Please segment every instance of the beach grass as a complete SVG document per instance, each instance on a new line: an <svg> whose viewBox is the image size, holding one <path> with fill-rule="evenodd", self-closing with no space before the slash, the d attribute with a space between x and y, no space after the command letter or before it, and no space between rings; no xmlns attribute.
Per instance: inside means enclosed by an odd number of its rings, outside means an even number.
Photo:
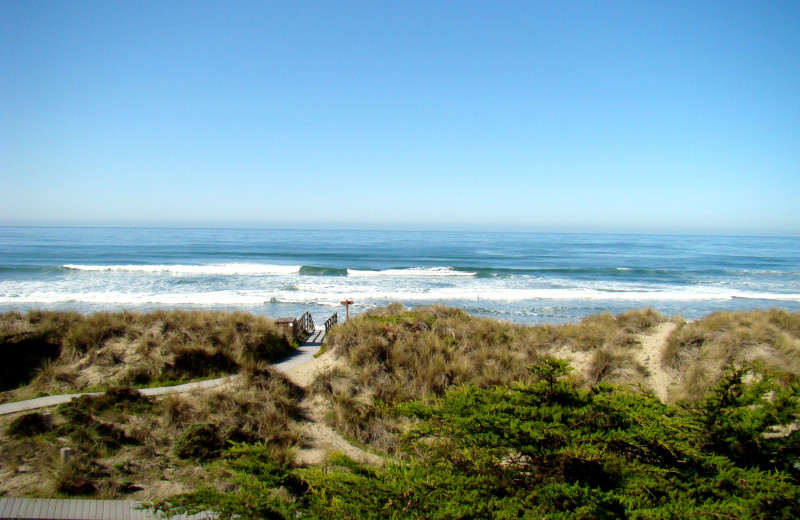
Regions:
<svg viewBox="0 0 800 520"><path fill-rule="evenodd" d="M273 459L289 463L305 441L298 422L302 418L298 403L298 389L280 373L268 367L262 367L222 390L190 395L169 395L158 399L141 395L136 389L129 387L114 387L97 396L86 395L43 412L31 412L0 418L3 442L0 448L0 479L4 482L0 491L20 496L84 496L98 498L126 498L151 499L186 490L215 478L210 464L233 442L256 444L268 450ZM70 447L75 455L72 460L63 463L59 458L59 449Z"/></svg>
<svg viewBox="0 0 800 520"><path fill-rule="evenodd" d="M6 313L0 320L4 351L25 345L39 345L39 365L22 360L32 367L25 389L89 388L103 377L107 382L103 396L87 396L45 411L0 417L0 492L17 495L155 499L198 489L229 490L242 489L226 464L240 455L259 459L236 459L246 473L263 463L289 480L311 473L294 473L296 456L306 446L307 398L324 404L324 420L345 439L381 455L391 464L435 472L461 457L461 451L448 451L453 460L432 460L426 443L409 445L408 435L433 418L425 410L453 414L471 419L459 396L490 400L497 410L507 410L502 397L524 390L547 406L563 406L571 413L584 413L566 398L606 407L603 395L614 397L614 417L626 424L642 419L655 428L665 412L714 432L715 452L738 462L749 452L764 451L766 464L776 456L761 435L768 425L779 426L769 434L791 440L795 416L769 410L793 410L800 384L800 314L781 310L715 313L693 323L646 309L615 315L604 313L571 324L527 326L475 317L460 310L436 305L411 309L395 304L358 315L330 330L325 355L310 362L324 365L303 389L267 362L293 347L268 319L239 313L188 312L126 313L85 316L73 313ZM148 399L137 392L131 373L149 374L145 381L211 376L224 371L236 371L242 376L222 389ZM335 475L391 475L333 457L313 485L342 484ZM660 404L648 386L648 371L660 368L672 379L667 402ZM513 452L490 462L494 477L503 473L509 461L526 462ZM644 343L655 336L665 339L647 366L643 364ZM270 497L294 502L305 491L288 491L279 484L269 490ZM596 467L596 460L576 452L566 462ZM77 452L69 464L59 462L59 450L67 445ZM438 430L443 447L460 445ZM634 446L613 464L639 453ZM489 413L479 419L486 425L497 419ZM670 443L669 435L661 431L658 443ZM781 456L792 457L792 445L787 445Z"/></svg>
<svg viewBox="0 0 800 520"><path fill-rule="evenodd" d="M699 399L718 382L721 374L732 366L755 362L787 383L800 380L800 314L779 309L742 312L718 312L690 323L682 322L671 335L662 356L662 362L679 373L679 382L671 396L673 401L687 401Z"/></svg>
<svg viewBox="0 0 800 520"><path fill-rule="evenodd" d="M265 364L286 356L294 347L293 341L280 331L270 319L241 312L191 311L159 311L148 313L125 312L84 314L32 311L25 314L11 312L0 315L0 352L7 355L0 397L3 401L17 400L41 395L100 390L116 385L159 386L236 373L246 364ZM7 378L5 372L14 373Z"/></svg>

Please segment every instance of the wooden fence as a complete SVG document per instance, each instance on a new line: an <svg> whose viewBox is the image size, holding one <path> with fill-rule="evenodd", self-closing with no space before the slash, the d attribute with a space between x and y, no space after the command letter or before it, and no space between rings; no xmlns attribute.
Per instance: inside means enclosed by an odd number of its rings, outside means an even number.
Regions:
<svg viewBox="0 0 800 520"><path fill-rule="evenodd" d="M299 319L298 325L298 329L297 334L299 335L305 333L310 334L314 332L315 328L312 316L311 316L310 312L305 312Z"/></svg>
<svg viewBox="0 0 800 520"><path fill-rule="evenodd" d="M331 328L338 323L338 312L335 312L334 314L325 321L324 325L326 333L329 332L330 328Z"/></svg>

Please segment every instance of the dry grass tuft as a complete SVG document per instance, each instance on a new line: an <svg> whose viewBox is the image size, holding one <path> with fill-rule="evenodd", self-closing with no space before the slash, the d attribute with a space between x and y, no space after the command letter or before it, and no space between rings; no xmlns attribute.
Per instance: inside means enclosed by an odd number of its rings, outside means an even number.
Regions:
<svg viewBox="0 0 800 520"><path fill-rule="evenodd" d="M74 313L48 313L32 311L26 314L8 313L0 315L0 351L8 355L8 369L3 369L1 390L16 390L5 400L27 398L38 393L66 393L123 384L150 385L178 382L238 372L242 365L265 363L285 356L294 348L288 338L267 318L240 312L160 311L145 314L132 312L100 313L84 316Z"/></svg>
<svg viewBox="0 0 800 520"><path fill-rule="evenodd" d="M641 380L644 375L644 367L637 361L635 353L632 349L618 346L606 346L594 351L590 360L586 375L590 384L597 384L601 382L610 383L628 383Z"/></svg>
<svg viewBox="0 0 800 520"><path fill-rule="evenodd" d="M0 417L0 426L6 435L0 445L0 492L21 495L86 495L98 498L132 498L147 500L194 488L202 481L213 483L213 477L202 464L216 457L232 442L257 443L265 445L275 459L288 463L305 442L299 422L302 418L298 402L299 390L281 374L266 366L250 365L242 381L230 384L225 390L191 395L168 395L158 399L143 396L135 389L122 387L114 388L99 396L85 396L54 409L49 420L38 414L28 414L27 418ZM58 462L58 449L66 445L76 452L74 461L65 465Z"/></svg>
<svg viewBox="0 0 800 520"><path fill-rule="evenodd" d="M785 383L800 379L800 313L792 313L778 308L767 311L731 312L714 313L696 322L681 324L670 336L662 358L664 364L680 372L680 383L670 397L674 401L696 400L703 397L709 389L716 385L722 372L729 366L756 361L769 371L776 373Z"/></svg>

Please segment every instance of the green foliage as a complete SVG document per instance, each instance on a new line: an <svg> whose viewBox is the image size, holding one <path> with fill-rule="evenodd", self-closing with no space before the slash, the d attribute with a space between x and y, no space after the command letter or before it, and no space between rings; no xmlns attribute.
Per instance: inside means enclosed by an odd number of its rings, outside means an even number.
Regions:
<svg viewBox="0 0 800 520"><path fill-rule="evenodd" d="M12 436L17 437L27 437L50 432L53 429L51 420L43 414L34 412L22 415L14 419L7 427L7 433Z"/></svg>
<svg viewBox="0 0 800 520"><path fill-rule="evenodd" d="M758 365L749 364L730 368L707 398L697 409L707 434L706 448L729 458L738 465L746 467L758 467L766 470L777 469L793 473L795 477L800 476L797 466L800 461L800 434L794 432L789 435L770 435L771 429L794 422L800 413L800 384L796 383L786 386L774 384L772 376ZM752 382L744 383L748 376Z"/></svg>
<svg viewBox="0 0 800 520"><path fill-rule="evenodd" d="M617 382L641 379L641 367L635 359L633 347L638 344L637 335L665 319L654 310L632 311L619 315L603 314L586 318L579 324L528 326L472 317L460 310L437 305L409 310L397 303L386 307L368 311L334 328L327 337L330 348L349 368L349 384L339 384L337 391L325 382L314 386L322 389L333 410L331 424L342 434L391 452L397 444L393 437L398 426L379 411L382 402L389 404L442 395L450 389L466 383L486 387L532 378L526 368L554 350L596 350L592 383L613 380Z"/></svg>
<svg viewBox="0 0 800 520"><path fill-rule="evenodd" d="M189 426L180 433L176 439L174 447L174 452L179 458L186 459L208 460L214 458L221 452L225 445L225 439L222 433L216 425L208 423L196 423Z"/></svg>
<svg viewBox="0 0 800 520"><path fill-rule="evenodd" d="M537 363L532 365L528 368L532 373L537 381L540 381L546 384L548 398L552 398L556 390L558 380L568 375L572 370L569 361L555 358L546 358Z"/></svg>
<svg viewBox="0 0 800 520"><path fill-rule="evenodd" d="M207 487L154 504L154 509L170 516L177 514L193 514L208 510L217 511L221 519L241 518L243 520L295 518L297 510L291 497L304 494L308 491L307 485L291 472L288 465L275 461L266 445L251 445L237 444L227 451L223 460L224 470L229 480L237 488L235 493L225 493L211 487Z"/></svg>
<svg viewBox="0 0 800 520"><path fill-rule="evenodd" d="M766 377L746 379L742 370L734 369L706 400L691 409L664 405L655 396L628 388L602 385L582 390L561 379L570 367L558 360L549 359L531 368L539 380L533 384L517 383L489 388L470 385L451 390L442 397L395 406L396 412L419 421L403 439L404 460L381 468L364 467L342 456L332 456L323 468L294 469L271 462L266 448L253 446L229 452L224 462L236 485L229 494L207 490L174 499L172 512L222 511L222 518L411 518L450 519L483 518L501 519L520 518L576 519L587 518L687 518L702 517L786 519L800 516L800 488L796 477L779 459L796 445L791 436L778 443L762 442L770 426L797 419L797 391L779 393ZM751 441L757 443L758 454L749 453Z"/></svg>
<svg viewBox="0 0 800 520"><path fill-rule="evenodd" d="M93 415L109 405L101 400L99 404L94 401L94 397L86 395L58 406L57 410L64 422L54 429L55 435L69 438L77 449L85 453L96 456L116 451L124 444L137 444L136 439L128 436L124 430L113 424L98 419Z"/></svg>

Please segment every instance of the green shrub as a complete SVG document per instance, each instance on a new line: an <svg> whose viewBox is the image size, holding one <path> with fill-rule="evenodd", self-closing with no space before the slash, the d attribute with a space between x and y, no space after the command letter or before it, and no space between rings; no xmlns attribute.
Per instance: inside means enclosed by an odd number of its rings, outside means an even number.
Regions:
<svg viewBox="0 0 800 520"><path fill-rule="evenodd" d="M142 394L137 389L127 386L112 386L103 393L98 395L83 395L74 399L70 402L60 406L59 410L64 414L72 414L72 418L80 423L86 423L86 418L81 415L91 416L112 409L129 413L140 413L150 408L154 402L153 398Z"/></svg>
<svg viewBox="0 0 800 520"><path fill-rule="evenodd" d="M225 445L225 440L219 429L216 425L208 423L196 423L189 426L181 432L175 440L174 451L179 458L186 459L195 459L203 461L215 458L221 452Z"/></svg>
<svg viewBox="0 0 800 520"><path fill-rule="evenodd" d="M746 384L736 370L725 377L730 384L722 385L695 409L667 406L652 395L609 385L580 389L564 377L569 367L557 360L546 360L532 367L538 382L485 388L467 385L450 391L440 398L397 405L396 412L419 421L403 439L404 460L378 468L360 465L338 454L331 457L323 468L294 469L272 463L263 445L231 451L223 464L232 477L233 488L223 493L210 488L170 499L159 506L172 513L214 510L226 518L387 518L492 519L529 518L577 519L592 518L747 518L792 519L800 516L800 489L797 478L786 467L795 465L797 459L776 463L794 443L791 437L759 447L760 464L727 450L742 439L763 439L769 425L797 419L797 392L770 399L761 391L772 388L763 378Z"/></svg>
<svg viewBox="0 0 800 520"><path fill-rule="evenodd" d="M167 377L173 378L190 377L188 378L205 377L222 373L229 373L239 367L238 364L234 361L228 353L218 350L211 351L197 347L182 347L175 350L175 359L168 365L166 373Z"/></svg>
<svg viewBox="0 0 800 520"><path fill-rule="evenodd" d="M113 424L96 419L93 414L98 413L98 407L109 406L103 402L103 396L96 396L85 395L71 401L58 406L57 411L65 421L55 429L57 435L68 437L76 447L89 454L97 455L118 450L124 444L138 444L137 440L127 435L124 430ZM101 404L98 406L98 397Z"/></svg>
<svg viewBox="0 0 800 520"><path fill-rule="evenodd" d="M27 437L50 432L53 428L50 416L40 413L29 413L18 417L11 421L7 428L7 432L10 436L19 437Z"/></svg>
<svg viewBox="0 0 800 520"><path fill-rule="evenodd" d="M73 461L67 464L61 465L55 469L53 476L53 487L56 492L72 496L75 495L81 496L94 495L97 491L96 483L90 478L82 464L77 463Z"/></svg>

